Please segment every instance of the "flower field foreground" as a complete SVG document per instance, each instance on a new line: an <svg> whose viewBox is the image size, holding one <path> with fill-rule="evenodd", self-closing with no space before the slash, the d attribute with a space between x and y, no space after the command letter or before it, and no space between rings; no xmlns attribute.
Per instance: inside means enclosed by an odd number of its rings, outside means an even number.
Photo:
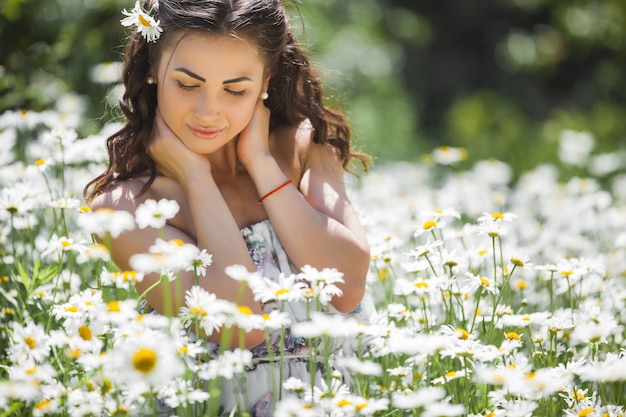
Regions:
<svg viewBox="0 0 626 417"><path fill-rule="evenodd" d="M361 212L370 237L372 260L368 283L378 314L368 323L356 323L347 318L318 315L315 310L331 298L342 275L338 271L306 269L275 284L233 265L228 274L253 288L259 300L300 298L311 303L310 321L290 325L281 313L255 317L246 308L217 299L199 287L189 291L176 319L141 312L142 294L137 294L132 284L150 270L160 272L164 280L176 280L177 270L192 269L200 279L212 256L180 242L156 241L150 253L136 257L133 271L118 271L109 260L107 246L95 243L90 233L113 234L139 227L159 226L178 209L172 201L149 202L134 217L122 212L90 212L81 200L82 187L105 165L104 140L117 126L106 127L99 135L78 139L72 119L56 112L20 112L0 114L0 402L0 416L105 416L150 415L158 400L175 409L178 416L215 416L221 378L230 379L236 385L252 362L252 353L244 349L212 351L205 341L192 339L190 330L201 329L208 333L222 327L281 329L291 325L293 332L311 338L313 360L336 364L337 370L325 372L322 387L311 390L311 381L287 380L282 387L283 399L276 404L275 416L622 416L626 411L626 352L624 348L626 285L626 177L617 175L606 187L595 178L574 178L559 182L556 168L544 165L522 176L511 188L509 166L497 161L482 161L464 172L441 164L430 168L414 163L383 164L351 187L352 199ZM330 354L334 339L348 336L359 348L358 358ZM339 370L352 381L346 386Z"/></svg>

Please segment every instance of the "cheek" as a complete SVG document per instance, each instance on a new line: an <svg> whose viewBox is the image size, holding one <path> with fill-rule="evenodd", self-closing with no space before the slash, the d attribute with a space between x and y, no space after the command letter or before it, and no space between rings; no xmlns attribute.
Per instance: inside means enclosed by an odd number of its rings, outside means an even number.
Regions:
<svg viewBox="0 0 626 417"><path fill-rule="evenodd" d="M230 112L231 125L237 127L237 130L243 130L249 123L252 118L255 108L256 104L256 100L243 100L239 103L235 104Z"/></svg>

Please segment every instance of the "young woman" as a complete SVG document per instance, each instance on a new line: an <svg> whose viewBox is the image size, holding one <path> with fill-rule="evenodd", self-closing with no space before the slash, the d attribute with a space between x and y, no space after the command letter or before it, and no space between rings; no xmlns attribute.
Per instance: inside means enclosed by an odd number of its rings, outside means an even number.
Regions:
<svg viewBox="0 0 626 417"><path fill-rule="evenodd" d="M148 0L128 14L127 23L138 22L138 31L131 37L125 56L123 80L126 90L120 104L126 118L125 127L108 139L109 168L86 187L85 194L93 209L104 208L134 212L145 200L176 199L181 210L165 227L165 239L175 239L194 244L212 254L212 263L199 284L220 298L237 302L259 315L277 307L275 303L260 305L249 290L241 296L238 283L225 274L225 267L238 264L272 279L298 272L305 264L319 269L335 268L343 274L342 295L332 299L329 313L357 313L365 292L370 255L366 236L344 186L345 170L352 157L367 162L365 157L350 150L350 129L343 115L323 105L322 86L302 47L296 43L280 0ZM245 335L245 347L254 351L258 365L247 374L249 407L259 409L269 402L272 389L267 367L276 366L264 358L265 333L253 330ZM159 235L159 231L148 228L125 233L112 241L112 258L120 269L129 271L131 255L145 253ZM164 305L161 285L146 295L151 306L159 312L170 311L185 300L171 300L171 306ZM307 364L300 360L285 365L284 377L298 376L306 381ZM221 395L224 413L235 407L227 388ZM192 272L181 275L183 293L194 285ZM141 292L160 279L156 273L137 284ZM293 305L287 308L295 322L303 319L302 307ZM219 342L220 333L208 336L211 341Z"/></svg>

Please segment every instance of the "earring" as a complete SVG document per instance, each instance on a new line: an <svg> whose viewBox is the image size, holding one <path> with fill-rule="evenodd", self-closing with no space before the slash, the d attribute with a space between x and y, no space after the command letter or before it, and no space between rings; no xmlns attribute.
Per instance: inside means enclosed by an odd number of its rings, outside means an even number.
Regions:
<svg viewBox="0 0 626 417"><path fill-rule="evenodd" d="M146 79L146 83L150 85L156 84L156 83L153 77L152 76L148 76Z"/></svg>
<svg viewBox="0 0 626 417"><path fill-rule="evenodd" d="M269 94L265 91L261 93L260 98L263 100L267 100L269 98Z"/></svg>

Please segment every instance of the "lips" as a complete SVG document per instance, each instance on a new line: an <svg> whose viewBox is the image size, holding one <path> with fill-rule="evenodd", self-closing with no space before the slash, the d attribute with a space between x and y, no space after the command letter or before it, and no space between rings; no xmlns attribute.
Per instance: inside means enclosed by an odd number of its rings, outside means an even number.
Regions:
<svg viewBox="0 0 626 417"><path fill-rule="evenodd" d="M189 126L189 128L194 135L198 137L203 138L209 139L217 137L225 128L210 128L194 126Z"/></svg>

